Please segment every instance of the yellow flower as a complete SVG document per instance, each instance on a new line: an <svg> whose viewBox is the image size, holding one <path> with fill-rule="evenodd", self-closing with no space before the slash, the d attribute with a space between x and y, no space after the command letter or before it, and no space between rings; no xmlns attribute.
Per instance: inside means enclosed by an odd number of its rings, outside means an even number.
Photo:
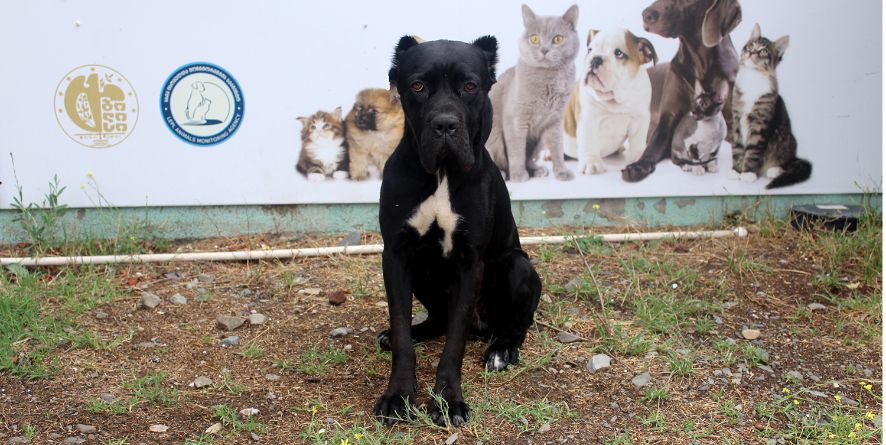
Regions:
<svg viewBox="0 0 886 445"><path fill-rule="evenodd" d="M90 171L89 170L86 174L86 176L92 178L94 176L92 172Z"/></svg>
<svg viewBox="0 0 886 445"><path fill-rule="evenodd" d="M312 414L316 414L318 411L317 407L315 406L311 407L311 410L310 410Z"/></svg>
<svg viewBox="0 0 886 445"><path fill-rule="evenodd" d="M360 440L363 436L360 432L354 434L354 438L357 440Z"/></svg>
<svg viewBox="0 0 886 445"><path fill-rule="evenodd" d="M348 439L346 438L341 440L340 445L350 445L350 443Z"/></svg>
<svg viewBox="0 0 886 445"><path fill-rule="evenodd" d="M840 402L842 399L840 395L834 395L834 399L838 402Z"/></svg>
<svg viewBox="0 0 886 445"><path fill-rule="evenodd" d="M794 398L793 403L794 405L798 406L800 404L799 400L795 399Z"/></svg>
<svg viewBox="0 0 886 445"><path fill-rule="evenodd" d="M874 413L870 411L869 411L865 414L865 418L869 420L873 420L875 417Z"/></svg>
<svg viewBox="0 0 886 445"><path fill-rule="evenodd" d="M792 391L788 388L783 388L783 393L787 394L791 392Z"/></svg>
<svg viewBox="0 0 886 445"><path fill-rule="evenodd" d="M829 439L833 439L837 437L836 436L834 433L829 433L828 436Z"/></svg>
<svg viewBox="0 0 886 445"><path fill-rule="evenodd" d="M848 438L850 439L854 439L858 436L857 435L855 432L851 432L848 434Z"/></svg>
<svg viewBox="0 0 886 445"><path fill-rule="evenodd" d="M854 426L854 427L856 431L860 431L862 428L862 424L857 422L856 422Z"/></svg>
<svg viewBox="0 0 886 445"><path fill-rule="evenodd" d="M864 389L868 391L871 391L872 389L872 385L870 384L866 384L865 386L864 384Z"/></svg>
<svg viewBox="0 0 886 445"><path fill-rule="evenodd" d="M598 204L593 204L592 207L593 210L598 210L600 209L600 205Z"/></svg>

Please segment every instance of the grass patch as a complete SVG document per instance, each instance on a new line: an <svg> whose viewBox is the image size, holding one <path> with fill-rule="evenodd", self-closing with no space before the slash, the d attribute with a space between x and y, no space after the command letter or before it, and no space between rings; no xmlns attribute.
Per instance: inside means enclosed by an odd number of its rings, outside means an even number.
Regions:
<svg viewBox="0 0 886 445"><path fill-rule="evenodd" d="M267 427L255 416L250 416L245 418L241 418L237 410L228 405L221 404L213 406L213 413L212 418L220 421L223 427L229 429L232 434L236 434L245 431L245 432L264 433Z"/></svg>
<svg viewBox="0 0 886 445"><path fill-rule="evenodd" d="M166 372L157 372L138 377L134 376L132 380L124 381L123 387L132 391L132 405L142 402L162 404L168 406L174 405L178 400L178 390L174 388L169 388L164 384L168 376Z"/></svg>
<svg viewBox="0 0 886 445"><path fill-rule="evenodd" d="M61 346L71 344L77 347L113 348L123 342L126 338L106 341L95 334L83 331L75 321L78 316L102 304L108 303L121 295L110 269L85 268L67 269L55 276L29 271L19 266L9 266L9 273L0 273L0 286L4 291L0 293L0 369L26 379L48 378L55 373L59 366L51 357L52 352Z"/></svg>
<svg viewBox="0 0 886 445"><path fill-rule="evenodd" d="M309 375L318 375L324 372L331 366L341 364L347 361L347 353L343 350L332 347L322 351L319 347L313 346L300 355L299 371Z"/></svg>

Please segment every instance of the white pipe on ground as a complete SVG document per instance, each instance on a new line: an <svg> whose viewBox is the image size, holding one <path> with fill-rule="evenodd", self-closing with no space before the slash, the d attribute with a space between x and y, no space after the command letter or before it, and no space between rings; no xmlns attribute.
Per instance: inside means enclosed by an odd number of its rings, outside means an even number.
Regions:
<svg viewBox="0 0 886 445"><path fill-rule="evenodd" d="M371 245L311 248L258 250L226 252L207 252L90 256L0 258L0 265L16 264L27 267L90 264L134 263L145 263L191 261L245 261L323 256L338 254L350 255L363 254L375 254L383 252L383 244ZM743 226L732 230L676 232L662 232L592 235L605 242L621 242L675 239L722 238L734 236L745 238L749 233ZM525 237L520 239L523 245L559 244L573 240L577 235L571 236L557 236Z"/></svg>

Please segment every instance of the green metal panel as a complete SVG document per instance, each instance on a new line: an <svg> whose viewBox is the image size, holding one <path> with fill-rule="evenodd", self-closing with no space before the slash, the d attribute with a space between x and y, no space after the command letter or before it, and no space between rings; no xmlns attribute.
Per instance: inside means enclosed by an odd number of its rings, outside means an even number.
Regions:
<svg viewBox="0 0 886 445"><path fill-rule="evenodd" d="M144 227L160 238L180 239L259 234L341 233L355 230L378 231L378 206L374 204L330 205L221 206L191 207L104 208L70 209L63 218L63 225L69 234L86 234L93 238L112 238L134 227ZM512 206L517 223L522 227L585 226L633 226L640 227L683 226L721 223L726 216L740 212L752 218L773 216L784 217L792 205L819 203L842 203L863 204L882 211L882 195L853 194L849 195L814 195L747 197L640 198L620 199L527 201L514 202ZM16 220L16 211L0 209L0 243L7 244L28 240Z"/></svg>

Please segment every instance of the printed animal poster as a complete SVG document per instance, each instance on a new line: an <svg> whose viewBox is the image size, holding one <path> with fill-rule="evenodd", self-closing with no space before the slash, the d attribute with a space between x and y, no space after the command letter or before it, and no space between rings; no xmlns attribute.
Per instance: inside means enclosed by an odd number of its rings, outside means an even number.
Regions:
<svg viewBox="0 0 886 445"><path fill-rule="evenodd" d="M489 34L498 40L497 82L490 93L495 115L486 147L515 200L683 196L857 193L882 189L882 68L881 1L834 2L794 0L627 0L450 2L446 9L431 1L350 2L333 0L322 2L155 1L130 3L47 0L9 3L2 7L7 22L0 31L7 68L0 72L8 106L0 110L3 143L0 158L0 207L9 208L20 186L27 200L39 201L54 174L67 189L61 200L71 206L91 207L102 201L118 206L251 205L310 203L377 203L382 169L402 137L413 137L397 91L390 88L391 53L400 36L469 41Z"/></svg>

